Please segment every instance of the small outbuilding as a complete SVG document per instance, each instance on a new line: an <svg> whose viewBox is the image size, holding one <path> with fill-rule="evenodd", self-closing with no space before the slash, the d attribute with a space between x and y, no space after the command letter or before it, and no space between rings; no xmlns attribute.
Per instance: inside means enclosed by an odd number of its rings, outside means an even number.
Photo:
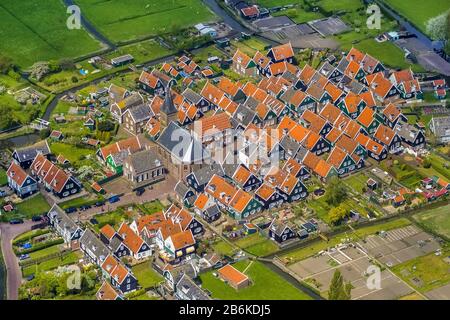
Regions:
<svg viewBox="0 0 450 320"><path fill-rule="evenodd" d="M237 290L244 288L250 285L250 281L248 277L246 275L239 271L231 265L227 265L218 270L219 277L228 284L232 287Z"/></svg>

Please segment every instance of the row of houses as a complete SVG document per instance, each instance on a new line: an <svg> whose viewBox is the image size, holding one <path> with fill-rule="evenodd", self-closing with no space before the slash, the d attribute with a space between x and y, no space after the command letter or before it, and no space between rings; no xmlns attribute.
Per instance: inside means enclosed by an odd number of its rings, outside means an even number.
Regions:
<svg viewBox="0 0 450 320"><path fill-rule="evenodd" d="M48 159L51 153L46 140L32 146L21 149L18 149L13 152L13 159L7 171L7 176L8 184L20 198L24 198L38 192L40 183L44 187L46 191L50 192L60 199L75 195L82 190L82 184L72 175ZM62 161L60 157L57 158Z"/></svg>

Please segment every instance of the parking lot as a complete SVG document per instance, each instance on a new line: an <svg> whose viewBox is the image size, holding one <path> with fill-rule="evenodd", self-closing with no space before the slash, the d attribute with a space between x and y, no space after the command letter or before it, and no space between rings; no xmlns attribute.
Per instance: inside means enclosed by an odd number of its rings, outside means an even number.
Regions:
<svg viewBox="0 0 450 320"><path fill-rule="evenodd" d="M328 18L322 19L309 22L309 25L316 30L320 34L325 37L339 34L351 30L351 28L345 24L342 20L336 17L330 17Z"/></svg>

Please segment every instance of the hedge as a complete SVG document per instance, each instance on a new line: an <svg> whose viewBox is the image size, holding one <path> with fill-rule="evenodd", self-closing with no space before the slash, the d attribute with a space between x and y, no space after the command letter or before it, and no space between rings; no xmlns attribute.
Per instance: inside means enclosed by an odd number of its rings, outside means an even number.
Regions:
<svg viewBox="0 0 450 320"><path fill-rule="evenodd" d="M22 250L17 250L15 247L14 250L16 255L21 254L27 254L44 249L54 245L63 244L64 242L65 241L61 238L59 239L42 243L32 247L33 248Z"/></svg>
<svg viewBox="0 0 450 320"><path fill-rule="evenodd" d="M21 235L15 239L12 243L16 246L20 246L20 245L29 241L34 238L51 232L49 231L51 230L47 229L45 230L35 230L32 234L26 235L25 234Z"/></svg>

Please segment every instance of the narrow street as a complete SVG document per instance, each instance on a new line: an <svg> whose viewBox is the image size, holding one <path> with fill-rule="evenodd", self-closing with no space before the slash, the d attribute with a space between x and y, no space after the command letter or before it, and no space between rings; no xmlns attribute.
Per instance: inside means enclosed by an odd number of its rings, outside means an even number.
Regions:
<svg viewBox="0 0 450 320"><path fill-rule="evenodd" d="M0 240L5 266L7 273L6 289L7 295L8 300L18 300L18 289L22 282L22 275L21 270L19 266L17 257L14 253L12 246L12 242L15 237L27 231L31 230L31 228L35 223L31 221L25 221L25 223L17 225L12 225L4 223L0 224Z"/></svg>

